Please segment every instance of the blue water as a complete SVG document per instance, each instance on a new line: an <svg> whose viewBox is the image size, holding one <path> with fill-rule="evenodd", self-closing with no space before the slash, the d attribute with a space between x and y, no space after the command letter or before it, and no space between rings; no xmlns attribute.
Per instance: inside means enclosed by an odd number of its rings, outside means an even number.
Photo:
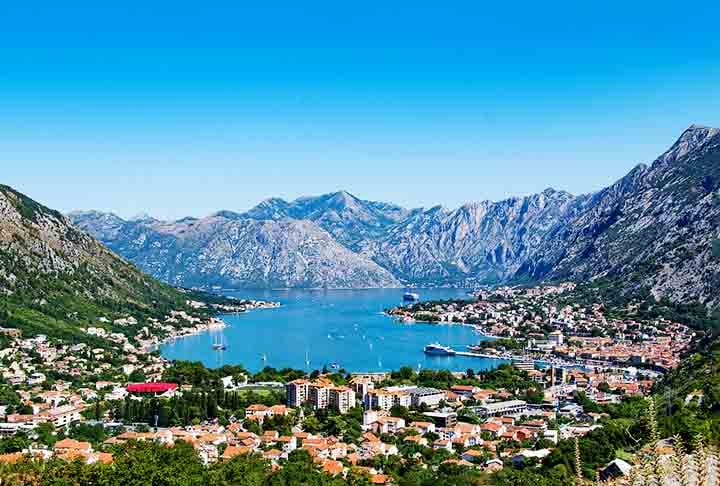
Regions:
<svg viewBox="0 0 720 486"><path fill-rule="evenodd" d="M251 371L257 371L266 365L278 368L289 367L311 371L335 363L349 371L380 371L395 370L401 367L464 370L468 369L481 370L496 367L502 361L465 357L431 357L423 354L423 346L436 341L459 350L484 338L469 327L456 325L400 324L381 313L384 309L401 304L404 291L400 289L375 289L371 290L319 290L259 291L245 290L227 294L243 298L278 301L282 303L282 308L254 310L243 314L221 316L229 326L223 330L179 339L161 346L161 352L166 358L199 361L212 368L224 364L239 364ZM457 289L420 289L421 300L466 298L465 290ZM227 350L221 352L212 350L212 342L221 338L227 345ZM310 362L306 365L306 352Z"/></svg>

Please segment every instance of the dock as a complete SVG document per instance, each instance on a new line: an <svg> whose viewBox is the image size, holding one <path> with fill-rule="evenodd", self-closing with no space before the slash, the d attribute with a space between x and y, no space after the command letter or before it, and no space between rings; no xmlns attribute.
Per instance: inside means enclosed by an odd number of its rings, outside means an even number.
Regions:
<svg viewBox="0 0 720 486"><path fill-rule="evenodd" d="M542 368L547 367L574 368L596 368L613 369L625 372L629 372L630 368L619 366L614 363L592 360L578 360L574 362L558 360L553 360L533 358L526 358L526 360L538 365ZM447 356L456 356L487 359L507 361L511 362L515 360L525 359L518 356L496 355L487 354L464 351L458 351L451 348L452 353ZM642 372L656 376L660 373L650 370L643 370Z"/></svg>

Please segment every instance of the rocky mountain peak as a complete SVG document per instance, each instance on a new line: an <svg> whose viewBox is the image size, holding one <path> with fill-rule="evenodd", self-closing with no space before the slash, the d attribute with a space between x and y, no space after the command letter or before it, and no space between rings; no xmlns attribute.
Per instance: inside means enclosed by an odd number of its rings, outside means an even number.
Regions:
<svg viewBox="0 0 720 486"><path fill-rule="evenodd" d="M706 145L712 141L718 142L720 138L720 129L693 124L683 132L676 142L663 154L656 160L654 166L663 166L671 163L683 157L687 154Z"/></svg>
<svg viewBox="0 0 720 486"><path fill-rule="evenodd" d="M145 212L141 212L128 219L128 221L141 223L146 224L152 224L160 221Z"/></svg>

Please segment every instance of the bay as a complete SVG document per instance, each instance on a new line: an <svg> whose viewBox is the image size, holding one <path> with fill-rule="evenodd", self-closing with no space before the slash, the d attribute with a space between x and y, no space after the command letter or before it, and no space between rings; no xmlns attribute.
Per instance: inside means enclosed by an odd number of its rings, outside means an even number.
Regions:
<svg viewBox="0 0 720 486"><path fill-rule="evenodd" d="M422 348L427 344L437 342L461 350L486 338L476 333L471 327L454 324L400 324L382 313L384 309L403 304L402 298L405 291L401 289L370 289L366 290L243 290L224 294L249 299L277 301L283 305L279 308L254 310L246 313L220 316L229 325L225 329L187 337L163 344L160 348L162 355L169 359L200 361L208 367L216 367L225 364L239 364L251 371L257 371L265 366L280 368L288 367L310 371L334 364L351 372L368 372L396 370L403 366L461 371L468 369L487 370L497 366L504 361L480 358L464 357L426 356ZM465 289L414 289L425 300L467 298ZM212 343L221 340L228 346L225 351L212 350Z"/></svg>

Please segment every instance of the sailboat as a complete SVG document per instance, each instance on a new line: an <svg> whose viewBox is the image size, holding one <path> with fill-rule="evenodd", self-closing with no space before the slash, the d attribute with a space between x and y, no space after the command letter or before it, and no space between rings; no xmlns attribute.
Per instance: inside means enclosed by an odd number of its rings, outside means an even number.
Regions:
<svg viewBox="0 0 720 486"><path fill-rule="evenodd" d="M219 351L228 349L224 342L220 339L220 336L218 336L218 339L214 341L212 346L213 350Z"/></svg>

